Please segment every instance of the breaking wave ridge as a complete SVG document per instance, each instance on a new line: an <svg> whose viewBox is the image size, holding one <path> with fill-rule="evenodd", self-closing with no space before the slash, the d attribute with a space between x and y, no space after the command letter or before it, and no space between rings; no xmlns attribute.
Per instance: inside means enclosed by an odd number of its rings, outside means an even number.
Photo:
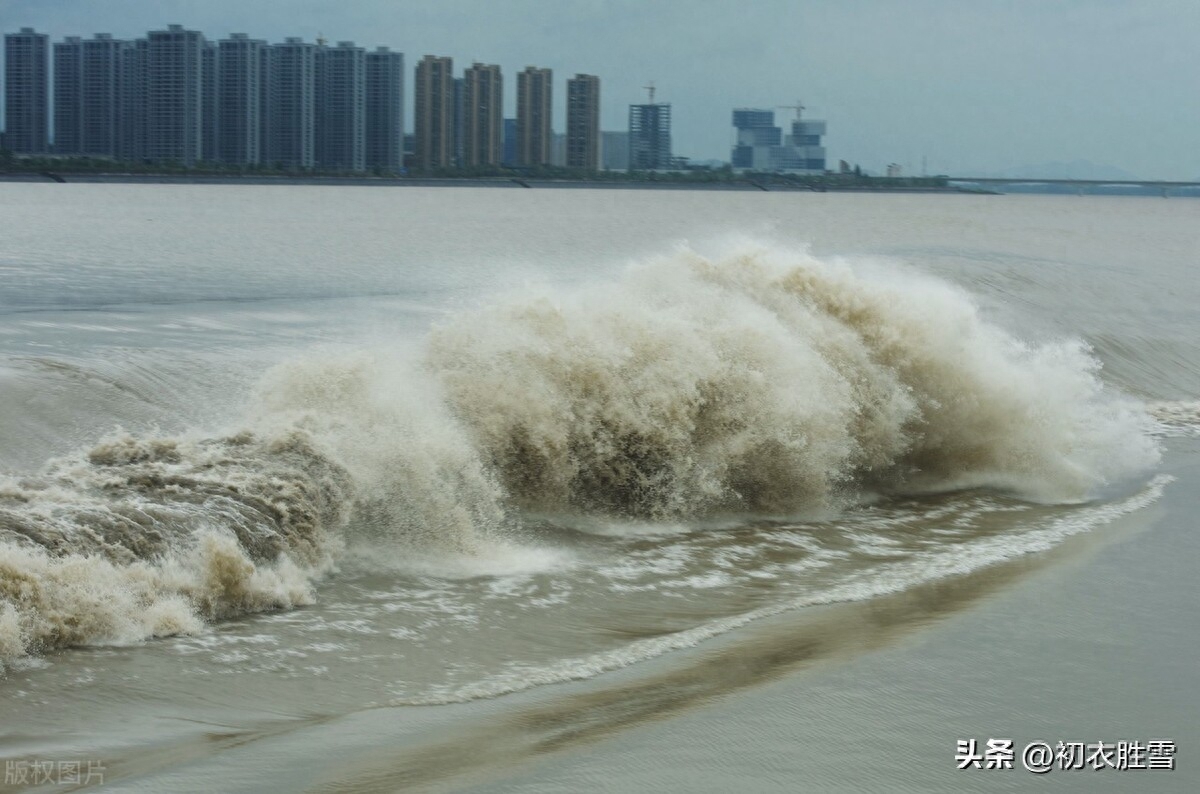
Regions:
<svg viewBox="0 0 1200 794"><path fill-rule="evenodd" d="M519 537L520 517L529 512L674 522L737 515L827 516L852 503L903 494L989 486L1039 501L1078 502L1108 482L1154 464L1158 453L1143 410L1106 390L1088 348L1078 341L1025 342L986 321L966 292L910 270L820 261L805 254L760 248L713 260L688 251L632 268L617 281L574 291L524 291L452 317L433 329L416 361L387 345L351 355L308 356L266 373L240 430L213 438L140 439L118 433L88 452L56 461L39 475L0 481L0 659L78 644L121 642L196 630L208 619L311 602L313 579L337 562L347 544L387 558L414 550L483 557Z"/></svg>
<svg viewBox="0 0 1200 794"><path fill-rule="evenodd" d="M548 665L510 664L506 669L467 685L433 687L422 696L394 699L389 705L441 705L493 698L546 685L591 678L675 651L690 648L749 624L793 610L820 605L861 601L902 592L918 585L959 576L1027 554L1046 552L1071 537L1094 529L1155 503L1173 478L1158 474L1140 491L1122 500L1090 505L1021 534L1017 543L1003 536L982 539L960 548L951 547L886 565L866 582L850 576L844 583L818 593L789 598L753 610L708 621L684 630L641 639L587 656L561 659Z"/></svg>

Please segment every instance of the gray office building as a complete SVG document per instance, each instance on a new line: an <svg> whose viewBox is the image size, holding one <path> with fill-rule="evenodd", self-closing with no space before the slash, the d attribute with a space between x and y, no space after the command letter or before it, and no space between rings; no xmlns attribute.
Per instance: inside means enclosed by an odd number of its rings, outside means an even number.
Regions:
<svg viewBox="0 0 1200 794"><path fill-rule="evenodd" d="M567 110L566 167L598 171L600 167L600 82L598 76L578 74L567 81Z"/></svg>
<svg viewBox="0 0 1200 794"><path fill-rule="evenodd" d="M312 169L315 165L315 80L316 46L293 37L270 47L268 121L266 162L288 169Z"/></svg>
<svg viewBox="0 0 1200 794"><path fill-rule="evenodd" d="M528 166L550 165L552 158L551 122L552 118L552 70L530 66L518 74L517 99L517 165Z"/></svg>
<svg viewBox="0 0 1200 794"><path fill-rule="evenodd" d="M404 84L403 53L389 51L388 47L380 47L366 55L366 168L387 173L399 173L403 166L403 145L404 131L403 120Z"/></svg>
<svg viewBox="0 0 1200 794"><path fill-rule="evenodd" d="M782 129L776 125L774 110L740 108L733 111L732 122L736 132L736 141L731 153L731 165L735 170L813 174L823 173L825 168L825 151L820 140L827 128L824 121L803 120L798 114L791 126L791 134L785 136ZM803 106L796 106L799 112Z"/></svg>
<svg viewBox="0 0 1200 794"><path fill-rule="evenodd" d="M47 35L37 33L31 28L22 28L19 33L5 35L5 144L7 149L20 154L45 154L49 147L49 44Z"/></svg>
<svg viewBox="0 0 1200 794"><path fill-rule="evenodd" d="M146 157L155 162L174 162L190 167L202 159L204 138L204 74L203 65L205 42L203 33L183 29L181 25L171 25L167 30L151 32L148 37L147 87L147 128Z"/></svg>
<svg viewBox="0 0 1200 794"><path fill-rule="evenodd" d="M427 55L417 65L415 71L414 104L414 119L415 133L414 164L417 169L423 171L454 166L454 79L452 73L452 58Z"/></svg>
<svg viewBox="0 0 1200 794"><path fill-rule="evenodd" d="M775 123L774 110L766 109L739 108L733 111L732 122L737 134L731 154L732 168L743 169L770 170L769 153L771 148L780 146L782 141L782 131Z"/></svg>
<svg viewBox="0 0 1200 794"><path fill-rule="evenodd" d="M567 147L567 136L563 133L551 132L551 153L550 164L556 167L565 167L566 163Z"/></svg>
<svg viewBox="0 0 1200 794"><path fill-rule="evenodd" d="M500 166L502 151L501 145L503 124L502 101L502 78L499 66L476 63L464 71L463 82L463 166Z"/></svg>
<svg viewBox="0 0 1200 794"><path fill-rule="evenodd" d="M502 165L506 167L514 167L517 163L517 122L515 118L505 118L503 124L502 147Z"/></svg>
<svg viewBox="0 0 1200 794"><path fill-rule="evenodd" d="M625 131L602 131L601 136L601 161L604 170L625 171L629 169L629 133Z"/></svg>
<svg viewBox="0 0 1200 794"><path fill-rule="evenodd" d="M672 159L671 148L671 106L668 102L647 104L631 105L629 116L629 170L660 170L670 168Z"/></svg>
<svg viewBox="0 0 1200 794"><path fill-rule="evenodd" d="M782 155L782 169L787 170L815 174L823 173L826 165L826 151L821 141L827 130L826 121L801 119L798 111L796 119L791 123L791 134L785 137Z"/></svg>

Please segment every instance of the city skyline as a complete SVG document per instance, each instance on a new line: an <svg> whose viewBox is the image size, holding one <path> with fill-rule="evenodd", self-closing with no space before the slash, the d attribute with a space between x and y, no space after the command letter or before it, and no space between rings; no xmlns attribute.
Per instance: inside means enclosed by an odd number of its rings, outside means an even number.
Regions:
<svg viewBox="0 0 1200 794"><path fill-rule="evenodd" d="M55 40L104 32L129 39L174 21L218 39L237 31L276 43L288 36L353 40L369 51L382 44L407 55L411 64L427 53L446 54L461 64L494 63L511 76L531 63L566 76L576 73L598 74L604 81L601 110L603 129L621 129L629 105L647 101L642 86L654 79L660 101L673 104L674 151L695 160L728 159L734 132L728 121L731 107L770 107L802 100L812 116L830 124L829 158L859 162L877 172L896 161L909 173L990 173L1051 161L1093 161L1145 179L1194 178L1200 171L1192 130L1200 127L1200 109L1193 99L1200 68L1189 54L1200 28L1200 7L1170 0L1133 5L1067 0L1054 6L1023 0L982 8L940 0L798 4L763 0L745 5L723 1L641 4L619 0L564 4L517 0L499 7L462 0L396 5L370 0L343 3L295 2L284 17L265 2L169 2L109 0L84 4L65 0L10 0L2 18L5 33L31 26ZM515 79L504 84L505 118L514 115ZM554 130L565 130L565 101L554 102Z"/></svg>
<svg viewBox="0 0 1200 794"><path fill-rule="evenodd" d="M194 166L203 163L362 172L370 170L396 173L403 169L403 55L383 46L370 53L346 40L331 46L308 44L294 37L273 45L240 32L215 42L200 32L172 24L129 41L98 33L90 40L70 36L50 46L48 36L28 28L5 36L5 97L12 112L5 112L4 147L19 155L58 154Z"/></svg>

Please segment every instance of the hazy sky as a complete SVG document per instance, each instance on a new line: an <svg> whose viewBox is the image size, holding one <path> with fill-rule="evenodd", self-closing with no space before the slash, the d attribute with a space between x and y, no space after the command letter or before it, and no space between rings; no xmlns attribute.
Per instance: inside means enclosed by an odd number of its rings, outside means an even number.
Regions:
<svg viewBox="0 0 1200 794"><path fill-rule="evenodd" d="M405 53L409 87L407 118L410 127L412 67L423 54L451 55L457 72L474 60L502 65L508 117L515 116L515 73L528 64L551 68L555 75L555 128L563 129L566 78L577 72L598 74L602 81L602 127L625 129L629 103L643 101L648 80L658 85L657 99L673 103L675 151L699 159L729 159L731 108L788 105L802 98L809 117L827 120L829 162L845 159L876 171L893 160L918 173L926 157L929 172L964 175L1052 161L1087 160L1120 168L1142 179L1200 179L1200 0L339 0L0 0L0 26L6 33L28 25L57 38L103 32L129 38L177 22L217 39L238 31L275 42L288 35L389 46Z"/></svg>

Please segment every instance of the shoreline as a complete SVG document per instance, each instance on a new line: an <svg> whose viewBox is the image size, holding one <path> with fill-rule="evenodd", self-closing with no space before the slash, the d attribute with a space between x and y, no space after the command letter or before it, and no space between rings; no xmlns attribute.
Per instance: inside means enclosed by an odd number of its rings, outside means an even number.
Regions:
<svg viewBox="0 0 1200 794"><path fill-rule="evenodd" d="M128 184L155 185L351 186L380 187L467 187L535 189L615 189L654 190L698 190L756 192L806 192L897 193L938 193L980 195L1001 195L997 192L949 186L857 185L825 185L819 186L779 184L764 185L753 182L692 182L668 180L581 180L493 177L386 177L364 176L306 176L98 173L25 172L21 173L0 173L0 183Z"/></svg>

